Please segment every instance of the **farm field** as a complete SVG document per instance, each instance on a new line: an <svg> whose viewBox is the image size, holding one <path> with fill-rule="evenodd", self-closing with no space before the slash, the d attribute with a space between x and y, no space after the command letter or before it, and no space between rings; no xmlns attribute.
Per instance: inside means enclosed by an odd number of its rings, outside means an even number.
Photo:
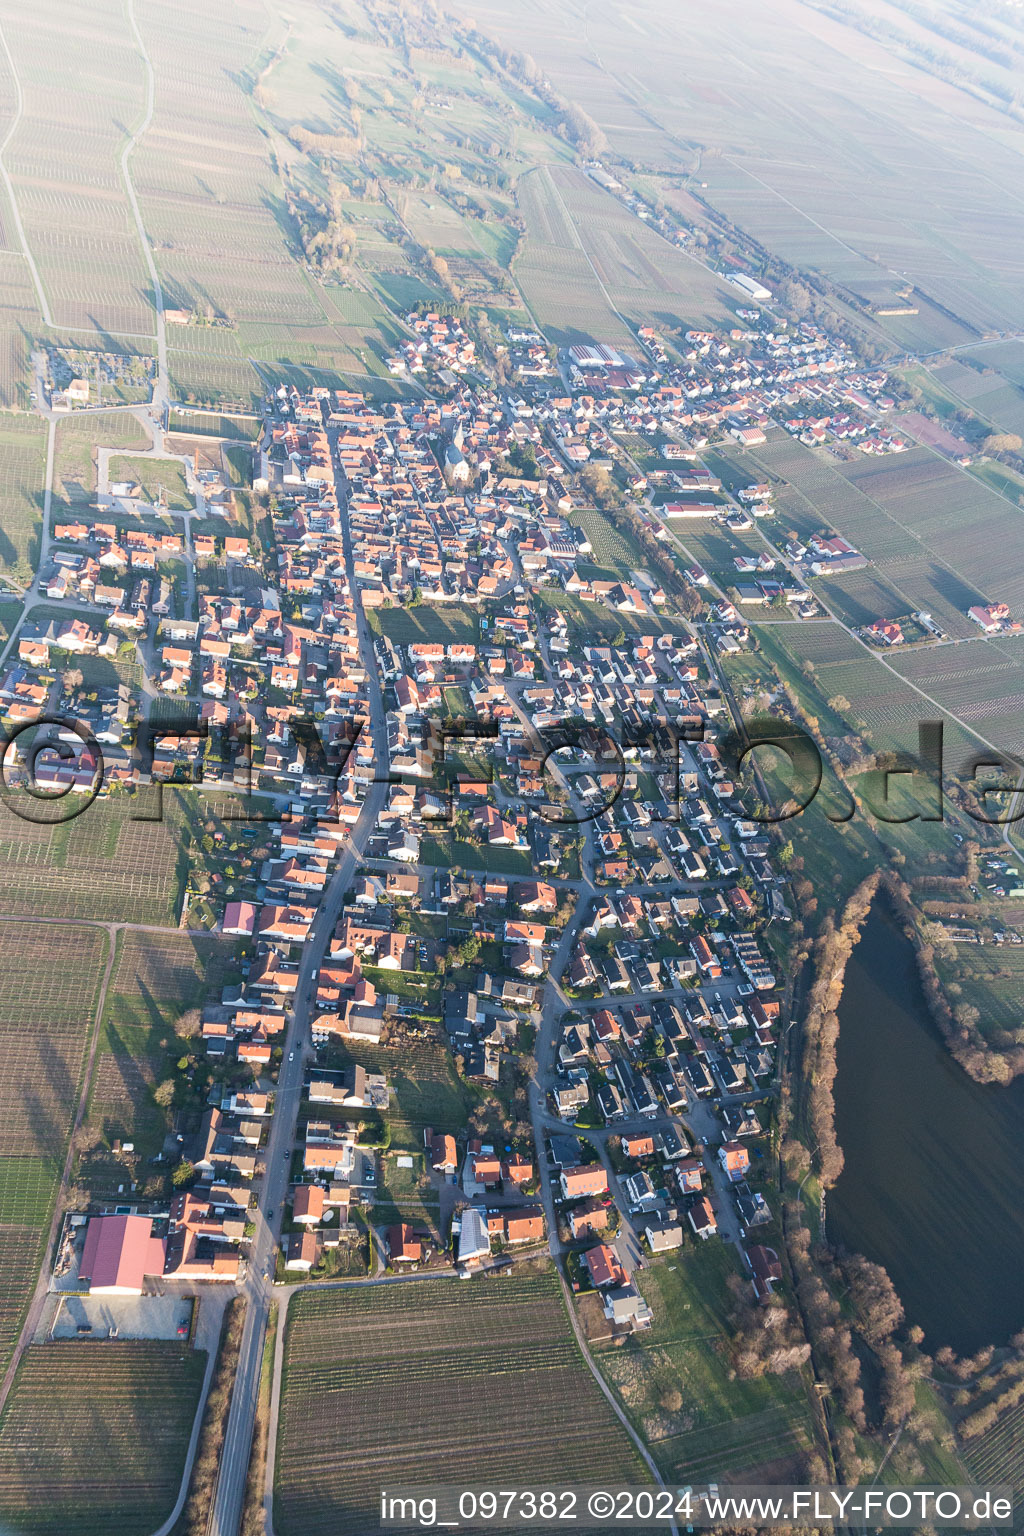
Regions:
<svg viewBox="0 0 1024 1536"><path fill-rule="evenodd" d="M165 822L132 820L132 812L142 807L124 799L99 799L73 821L48 827L7 816L0 825L0 877L4 881L4 909L27 916L86 917L101 920L164 924L175 922L180 902L181 872L178 867L181 810L177 795L165 795Z"/></svg>
<svg viewBox="0 0 1024 1536"><path fill-rule="evenodd" d="M756 530L734 531L712 520L698 519L678 519L667 524L671 534L688 553L692 560L701 565L718 586L725 588L753 579L738 572L734 563L735 559L742 556L758 557L767 551Z"/></svg>
<svg viewBox="0 0 1024 1536"><path fill-rule="evenodd" d="M0 924L0 1043L4 1058L3 1129L0 1133L0 1362L6 1363L38 1273L44 1239L76 1109L107 948L105 932L88 926L46 927L29 922Z"/></svg>
<svg viewBox="0 0 1024 1536"><path fill-rule="evenodd" d="M874 567L869 567L835 577L819 578L811 584L830 609L851 626L860 627L878 620L899 619L907 614L909 605L907 595L896 590Z"/></svg>
<svg viewBox="0 0 1024 1536"><path fill-rule="evenodd" d="M728 1354L727 1277L740 1271L734 1252L724 1245L697 1243L639 1272L636 1281L656 1316L650 1329L629 1339L623 1347L596 1346L596 1359L669 1481L696 1483L726 1472L734 1482L780 1481L801 1476L802 1454L813 1445L813 1428L804 1381L798 1372L746 1381L732 1376ZM675 1391L682 1399L679 1409L665 1408L661 1398Z"/></svg>
<svg viewBox="0 0 1024 1536"><path fill-rule="evenodd" d="M180 1482L205 1365L205 1356L176 1343L117 1340L100 1342L69 1340L32 1346L24 1356L0 1423L0 1520L6 1529L51 1536L105 1536L114 1529L126 1536L148 1536L172 1509Z"/></svg>
<svg viewBox="0 0 1024 1536"><path fill-rule="evenodd" d="M903 599L903 612L925 609L951 638L970 636L975 629L966 615L967 608L987 595L986 580L1001 594L1005 582L998 570L999 539L1012 536L1003 518L1020 515L971 476L921 447L896 457L877 460L860 459L845 465L823 450L811 450L778 430L750 458L762 466L768 477L780 477L787 483L776 488L779 527L804 537L827 526L835 528L873 562L873 575ZM864 605L843 606L842 595L850 578L835 582L840 610L851 622ZM969 551L960 533L971 521L970 507L976 516Z"/></svg>
<svg viewBox="0 0 1024 1536"><path fill-rule="evenodd" d="M671 332L695 325L725 327L733 324L735 299L723 280L660 236L575 166L560 166L548 169L555 193L611 303L634 323L653 323Z"/></svg>
<svg viewBox="0 0 1024 1536"><path fill-rule="evenodd" d="M1018 754L1024 747L1024 724L1019 711L1024 688L1024 639L1010 637L989 639L979 638L951 646L913 651L897 657L893 663L904 677L922 687L952 713L1003 750Z"/></svg>
<svg viewBox="0 0 1024 1536"><path fill-rule="evenodd" d="M28 584L38 562L42 517L43 486L45 475L47 430L43 421L31 417L1 416L0 424L0 569L16 581Z"/></svg>
<svg viewBox="0 0 1024 1536"><path fill-rule="evenodd" d="M33 287L28 266L21 251L9 248L12 242L9 237L4 243L8 248L0 249L0 409L27 408L29 404L29 388L27 380L30 366L30 337L38 324L39 313L37 296ZM10 87L9 71L5 55L0 62L0 90L7 91ZM9 206L5 196L0 203L4 223L9 219Z"/></svg>
<svg viewBox="0 0 1024 1536"><path fill-rule="evenodd" d="M1019 387L1024 387L1024 343L1019 340L1007 340L994 343L980 345L970 353L982 366L995 368L1005 379Z"/></svg>
<svg viewBox="0 0 1024 1536"><path fill-rule="evenodd" d="M1005 553L1021 536L1021 510L979 483L977 479L934 453L918 447L894 460L864 461L846 468L845 477L883 513L892 518L943 566L960 577L960 592L942 594L956 602L971 591L1010 603L1015 612L1024 612L1024 573L1007 567ZM899 568L888 560L882 567L899 583Z"/></svg>
<svg viewBox="0 0 1024 1536"><path fill-rule="evenodd" d="M952 964L944 946L937 960L937 967L945 982L957 984L962 990L962 1002L979 1009L982 1032L996 1034L1018 1030L1024 1002L1024 958L1020 953L1020 946L963 944L954 946L955 959ZM989 910L992 920L1017 924L1021 906L1017 900L993 905Z"/></svg>
<svg viewBox="0 0 1024 1536"><path fill-rule="evenodd" d="M385 635L397 645L422 642L450 644L477 642L479 633L479 620L475 608L452 603L423 603L411 608L377 608L369 610L370 624L377 633Z"/></svg>
<svg viewBox="0 0 1024 1536"><path fill-rule="evenodd" d="M190 1L172 10L151 6L140 18L140 27L155 69L155 119L136 153L132 171L169 306L273 326L314 325L322 322L323 308L289 248L274 212L281 193L270 166L266 140L260 133L238 72L251 62L263 43L264 20L240 10L223 11ZM179 151L183 142L194 144L196 153L188 158Z"/></svg>
<svg viewBox="0 0 1024 1536"><path fill-rule="evenodd" d="M1019 505L1024 507L1024 478L1018 473L994 459L980 459L971 464L971 473L980 479L988 487Z"/></svg>
<svg viewBox="0 0 1024 1536"><path fill-rule="evenodd" d="M514 263L513 276L530 310L550 339L561 345L590 339L627 349L635 344L631 333L615 311L587 257L548 167L540 167L521 178L516 188L519 210L528 232Z"/></svg>
<svg viewBox="0 0 1024 1536"><path fill-rule="evenodd" d="M582 528L594 548L589 560L596 566L605 569L612 576L618 576L628 581L631 571L648 569L649 557L631 533L617 529L599 509L583 509L572 513L571 521Z"/></svg>
<svg viewBox="0 0 1024 1536"><path fill-rule="evenodd" d="M834 623L812 623L759 628L760 656L741 656L739 669L731 661L726 666L744 695L746 708L756 714L765 712L764 694L771 691L773 672L788 686L804 714L816 720L827 741L843 750L855 734L865 741L868 763L876 753L896 750L917 751L917 721L943 718L938 706L920 697ZM885 822L878 817L880 784L862 772L840 777L826 761L820 790L811 807L788 823L795 851L813 865L819 890L830 892L830 902L839 905L879 859L879 842L899 853L905 862L905 877L913 884L916 874L963 878L965 862L949 831L976 838L978 825L960 816L946 796L943 822L916 820ZM949 777L977 745L963 726L944 718L944 770ZM891 779L887 816L911 815L919 809L911 780ZM793 775L787 770L766 769L781 801ZM858 803L851 820L851 791Z"/></svg>
<svg viewBox="0 0 1024 1536"><path fill-rule="evenodd" d="M169 1028L181 1014L199 1005L208 989L224 984L235 962L238 941L222 936L201 937L170 930L161 934L127 930L119 935L118 952L107 1000L106 1021L113 1026Z"/></svg>
<svg viewBox="0 0 1024 1536"><path fill-rule="evenodd" d="M445 1278L402 1285L300 1293L291 1304L287 1330L276 1469L274 1524L281 1536L363 1536L382 1487L392 1481L441 1483L454 1445L479 1482L500 1476L508 1484L605 1480L624 1483L645 1481L646 1469L591 1378L571 1334L557 1277L548 1270L462 1284Z"/></svg>
<svg viewBox="0 0 1024 1536"><path fill-rule="evenodd" d="M897 749L916 750L918 721L941 715L942 699L931 702L933 690L921 684L929 698L922 698L892 669L892 656L877 657L836 626L817 624L774 629L769 637L765 628L758 632L763 645L774 658L781 653L802 679L797 689L810 687L817 696L806 701L809 713L821 715L821 701L830 701L832 718L821 719L825 735L841 734L848 724L866 738L873 753ZM961 762L978 744L969 731L946 716L944 720L947 763ZM806 661L814 667L810 685L802 675ZM830 659L818 661L823 644ZM842 727L834 728L837 720L844 722Z"/></svg>
<svg viewBox="0 0 1024 1536"><path fill-rule="evenodd" d="M1006 119L1001 113L935 78L943 69L917 40L919 68L906 68L902 25L870 37L842 16L786 1L770 14L752 15L736 0L695 17L676 11L669 18L649 0L631 8L628 28L611 6L588 14L586 26L574 27L536 7L525 14L509 0L472 0L469 11L510 47L527 50L550 80L598 123L615 157L656 172L700 174L692 186L697 196L797 269L814 268L874 305L890 304L904 286L913 286L917 315L885 317L859 313L856 322L872 336L918 351L967 342L983 330L1018 330L1024 320L1019 257L1000 190L1020 174L1016 149L1003 139ZM828 76L843 59L843 89L807 101L806 80ZM958 72L987 77L989 62L972 53L955 62ZM700 143L717 148L713 157L695 154L693 123L700 120ZM883 150L896 141L902 145L898 165ZM741 113L735 95L738 74L744 81ZM779 26L784 26L788 46L778 50Z"/></svg>
<svg viewBox="0 0 1024 1536"><path fill-rule="evenodd" d="M981 353L972 367L960 361L947 361L934 366L932 370L940 382L962 400L971 409L1000 431L1019 434L1024 432L1024 396L1018 388L993 369L983 368L985 353Z"/></svg>
<svg viewBox="0 0 1024 1536"><path fill-rule="evenodd" d="M183 403L251 411L257 406L262 393L260 376L248 361L237 351L224 350L231 338L225 343L221 332L206 333L210 350L185 350L175 345L176 335L170 338L168 349L168 365L174 392Z"/></svg>
<svg viewBox="0 0 1024 1536"><path fill-rule="evenodd" d="M120 157L127 136L143 117L145 96L143 63L123 10L112 0L105 0L72 14L51 0L27 14L7 3L0 12L9 41L24 110L4 154L29 247L35 259L56 326L94 333L92 340L104 335L152 336L154 326L147 272L121 172Z"/></svg>
<svg viewBox="0 0 1024 1536"><path fill-rule="evenodd" d="M1000 1416L996 1424L979 1437L969 1442L961 1454L970 1475L980 1481L984 1480L994 1487L998 1483L1014 1488L1014 1532L1024 1530L1024 1511L1021 1507L1020 1493L1024 1488L1024 1404L1018 1404Z"/></svg>

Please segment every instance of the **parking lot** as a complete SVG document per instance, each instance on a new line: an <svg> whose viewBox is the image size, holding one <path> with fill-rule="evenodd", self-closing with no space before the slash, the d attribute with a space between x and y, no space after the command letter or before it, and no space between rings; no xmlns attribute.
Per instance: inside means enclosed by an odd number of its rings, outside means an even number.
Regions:
<svg viewBox="0 0 1024 1536"><path fill-rule="evenodd" d="M193 1304L190 1299L174 1296L75 1296L63 1296L50 1329L50 1338L59 1339L81 1337L172 1340L188 1336Z"/></svg>

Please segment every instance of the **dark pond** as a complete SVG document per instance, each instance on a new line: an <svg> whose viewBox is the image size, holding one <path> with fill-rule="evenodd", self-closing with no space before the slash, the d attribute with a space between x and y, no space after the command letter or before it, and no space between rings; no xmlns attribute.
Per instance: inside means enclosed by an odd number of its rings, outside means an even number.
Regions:
<svg viewBox="0 0 1024 1536"><path fill-rule="evenodd" d="M908 1321L921 1325L931 1349L947 1343L960 1353L972 1353L983 1344L999 1344L1024 1326L1024 1077L1005 1088L975 1084L954 1062L933 1026L919 981L913 949L889 914L877 906L870 914L847 969L841 1006L836 1089L837 1135L845 1155L844 1172L828 1199L829 1236L885 1266L904 1303Z"/></svg>

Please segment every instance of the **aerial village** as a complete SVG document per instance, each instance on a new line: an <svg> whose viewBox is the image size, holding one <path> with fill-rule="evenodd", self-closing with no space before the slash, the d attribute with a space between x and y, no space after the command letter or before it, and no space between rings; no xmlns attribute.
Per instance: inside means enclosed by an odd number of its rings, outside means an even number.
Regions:
<svg viewBox="0 0 1024 1536"><path fill-rule="evenodd" d="M801 437L848 439L864 452L899 452L885 375L859 372L844 347L807 323L776 334L758 309L740 308L731 338L691 331L675 361L650 326L638 331L636 358L594 343L554 356L538 333L509 331L514 386L485 386L472 340L454 316L416 313L390 371L419 381L416 394L382 404L357 393L281 386L267 397L251 482L268 511L262 540L238 518L227 477L186 461L187 486L206 533L179 514L177 533L135 483L100 483L94 514L55 524L42 561L48 618L26 622L0 693L9 727L59 707L81 722L103 753L40 752L34 778L47 789L152 796L163 781L234 795L253 805L248 880L189 882L181 918L238 941L242 979L208 993L198 1022L203 1053L223 1070L197 1124L171 1129L186 1176L164 1203L135 1201L131 1157L117 1203L68 1215L52 1283L61 1291L137 1295L168 1284L242 1280L258 1215L280 1227L279 1280L331 1272L332 1254L366 1237L366 1270L452 1268L466 1276L550 1250L607 1330L624 1334L652 1320L632 1277L650 1254L709 1240L735 1242L763 1299L781 1271L758 1237L774 1216L761 1190L784 993L765 933L789 919L777 842L745 816L713 737L729 716L711 658L749 642L741 604L783 601L805 617L816 611L809 578L863 559L828 529L774 562L737 562L736 601L710 598L703 623L675 620L655 562L615 581L594 578L591 542L578 520L583 467L622 464L621 434L663 439L658 469L628 473L630 496L661 548L671 524L701 518L740 528L773 513L773 487L755 482L731 496L699 458L711 434L754 445L771 419ZM483 1106L519 1103L512 1138L463 1124L422 1125L422 1148L389 1151L389 1117L404 1109L395 1078L404 1053L428 1041ZM266 1148L283 1071L296 1074L302 1097L287 1150L285 1210L265 1208ZM382 1186L417 1160L434 1189L440 1219L429 1227L374 1216ZM75 659L131 655L142 666L142 686L94 687ZM478 614L473 636L415 622L449 605ZM631 616L630 634L581 633L580 611ZM322 908L332 920L308 986L302 962ZM571 753L548 745L566 720L578 728ZM629 743L618 765L608 757L607 734ZM699 595L707 576L689 565L684 580Z"/></svg>

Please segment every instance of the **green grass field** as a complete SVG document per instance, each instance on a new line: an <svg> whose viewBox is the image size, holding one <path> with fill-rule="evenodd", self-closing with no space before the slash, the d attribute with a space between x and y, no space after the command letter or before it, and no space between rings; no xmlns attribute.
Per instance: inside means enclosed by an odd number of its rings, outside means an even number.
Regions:
<svg viewBox="0 0 1024 1536"><path fill-rule="evenodd" d="M142 500L157 505L161 496L169 510L191 510L194 506L194 500L187 491L184 467L178 461L122 456L110 457L109 466L110 483L125 481L140 483Z"/></svg>
<svg viewBox="0 0 1024 1536"><path fill-rule="evenodd" d="M457 1075L451 1051L445 1043L425 1041L405 1042L394 1048L349 1040L337 1048L339 1063L357 1062L370 1071L384 1072L391 1089L390 1107L382 1116L390 1128L391 1147L414 1153L423 1152L423 1129L428 1126L455 1134L465 1128L474 1097Z"/></svg>
<svg viewBox="0 0 1024 1536"><path fill-rule="evenodd" d="M412 607L375 608L369 611L370 624L376 633L386 635L394 644L402 645L419 642L438 643L476 643L479 637L479 619L475 609L463 605L422 603Z"/></svg>
<svg viewBox="0 0 1024 1536"><path fill-rule="evenodd" d="M739 1274L739 1263L732 1248L715 1241L704 1244L694 1241L678 1253L661 1258L637 1275L637 1282L654 1313L653 1327L619 1347L599 1347L596 1358L669 1480L683 1483L729 1473L735 1481L774 1480L766 1472L781 1462L796 1468L796 1458L812 1444L812 1429L804 1382L799 1374L750 1380L736 1379L728 1354L728 1276ZM675 1391L683 1401L678 1410L664 1407L662 1397Z"/></svg>
<svg viewBox="0 0 1024 1536"><path fill-rule="evenodd" d="M57 424L54 469L54 493L73 515L76 507L90 506L96 491L96 446L128 450L145 449L150 439L141 424L131 413L111 411L77 418L73 415L62 420Z"/></svg>

